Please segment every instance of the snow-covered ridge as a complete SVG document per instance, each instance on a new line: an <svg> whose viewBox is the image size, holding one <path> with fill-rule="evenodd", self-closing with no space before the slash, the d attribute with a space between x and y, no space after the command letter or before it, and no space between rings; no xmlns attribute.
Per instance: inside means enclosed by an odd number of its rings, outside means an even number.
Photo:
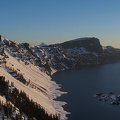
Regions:
<svg viewBox="0 0 120 120"><path fill-rule="evenodd" d="M62 94L64 94L64 92L61 92L59 89L58 91L59 87L54 81L51 81L51 78L45 73L41 72L38 67L33 65L34 64L25 65L25 63L21 61L16 60L15 58L11 56L8 52L5 51L5 53L8 57L6 61L6 66L11 68L17 71L23 75L26 80L31 82L35 86L41 86L43 89L44 87L43 92L37 90L29 86L27 86L17 80L16 79L16 78L10 75L7 70L6 70L4 65L0 67L0 76L6 76L4 77L10 81L10 82L14 82L15 87L19 89L19 90L23 90L25 93L29 95L29 98L33 100L42 106L48 113L53 114L60 114L61 118L61 120L63 120L67 119L66 116L67 112L63 110L62 106L66 104L67 103L63 102L53 100L53 99ZM44 94L45 91L48 94Z"/></svg>

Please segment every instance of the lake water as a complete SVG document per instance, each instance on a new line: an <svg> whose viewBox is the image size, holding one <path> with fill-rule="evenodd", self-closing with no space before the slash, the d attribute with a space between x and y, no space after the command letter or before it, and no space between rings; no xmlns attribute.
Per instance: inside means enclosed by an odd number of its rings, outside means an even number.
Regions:
<svg viewBox="0 0 120 120"><path fill-rule="evenodd" d="M56 81L58 84L62 84L62 91L68 92L68 94L63 95L56 100L61 100L67 102L67 105L64 106L64 109L72 114L68 115L68 120L120 120L120 105L110 105L110 102L102 102L98 100L98 99L94 97L94 94L100 92L106 93L113 92L116 94L120 94L120 63L116 63L114 64L101 65L97 66L85 67L79 70L69 70L55 73L52 77L52 79Z"/></svg>

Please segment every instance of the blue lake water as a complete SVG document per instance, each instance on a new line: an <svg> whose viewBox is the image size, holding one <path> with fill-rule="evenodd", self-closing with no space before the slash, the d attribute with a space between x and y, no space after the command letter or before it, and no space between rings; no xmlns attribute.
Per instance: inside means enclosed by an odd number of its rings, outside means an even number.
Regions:
<svg viewBox="0 0 120 120"><path fill-rule="evenodd" d="M94 94L100 92L106 93L113 92L116 94L120 94L120 63L113 63L115 64L111 64L95 66L85 67L79 70L69 70L55 73L52 77L52 79L56 81L58 84L62 84L62 91L68 92L68 94L63 95L56 100L59 100L67 102L67 105L64 106L64 109L72 114L68 115L68 120L120 120L120 105L110 105L110 103L109 101L105 102L102 102L98 100L98 99L94 97Z"/></svg>

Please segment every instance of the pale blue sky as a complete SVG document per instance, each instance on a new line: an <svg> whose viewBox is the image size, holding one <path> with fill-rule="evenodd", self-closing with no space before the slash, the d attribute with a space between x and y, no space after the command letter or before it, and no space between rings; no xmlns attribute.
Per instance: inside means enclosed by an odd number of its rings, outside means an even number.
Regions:
<svg viewBox="0 0 120 120"><path fill-rule="evenodd" d="M38 43L44 42L47 44L63 42L69 40L76 38L83 37L96 37L100 39L102 45L111 45L120 48L120 0L0 0L0 34L3 36L7 37L9 39L14 40L20 42L28 42L33 45L40 44Z"/></svg>

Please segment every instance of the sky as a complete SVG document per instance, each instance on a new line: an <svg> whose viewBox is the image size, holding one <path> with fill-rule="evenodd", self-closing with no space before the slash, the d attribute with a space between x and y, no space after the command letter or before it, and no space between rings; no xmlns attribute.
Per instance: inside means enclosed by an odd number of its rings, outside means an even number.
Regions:
<svg viewBox="0 0 120 120"><path fill-rule="evenodd" d="M120 0L0 0L0 33L2 36L12 40L14 40L21 43L22 42L27 42L31 44L31 45L35 45L39 44L43 42L47 44L58 43L59 43L70 40L83 37L94 37L98 38L103 46L108 45L110 45L114 47L120 48Z"/></svg>

